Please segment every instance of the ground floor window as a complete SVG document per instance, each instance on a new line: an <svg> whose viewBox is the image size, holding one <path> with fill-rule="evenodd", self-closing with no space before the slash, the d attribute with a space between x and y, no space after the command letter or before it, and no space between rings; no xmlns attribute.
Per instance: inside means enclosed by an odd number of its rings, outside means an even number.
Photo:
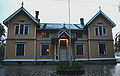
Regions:
<svg viewBox="0 0 120 76"><path fill-rule="evenodd" d="M99 43L99 55L106 55L106 43Z"/></svg>
<svg viewBox="0 0 120 76"><path fill-rule="evenodd" d="M84 44L76 44L76 56L83 56L84 54Z"/></svg>
<svg viewBox="0 0 120 76"><path fill-rule="evenodd" d="M50 54L50 45L48 44L41 44L41 56L49 56Z"/></svg>
<svg viewBox="0 0 120 76"><path fill-rule="evenodd" d="M16 56L25 56L25 43L16 43Z"/></svg>

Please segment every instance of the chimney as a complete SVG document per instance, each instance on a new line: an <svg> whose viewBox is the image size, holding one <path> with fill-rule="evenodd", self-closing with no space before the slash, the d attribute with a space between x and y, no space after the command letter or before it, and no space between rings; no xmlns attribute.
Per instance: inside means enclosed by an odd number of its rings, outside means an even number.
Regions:
<svg viewBox="0 0 120 76"><path fill-rule="evenodd" d="M36 20L38 20L39 12L40 11L35 11L36 14L35 15Z"/></svg>
<svg viewBox="0 0 120 76"><path fill-rule="evenodd" d="M84 18L80 18L80 21L81 25L85 26L84 25Z"/></svg>

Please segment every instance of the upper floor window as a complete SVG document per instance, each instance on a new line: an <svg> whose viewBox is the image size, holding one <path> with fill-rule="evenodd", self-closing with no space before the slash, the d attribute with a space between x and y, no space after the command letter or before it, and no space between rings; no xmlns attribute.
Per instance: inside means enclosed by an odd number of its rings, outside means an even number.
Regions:
<svg viewBox="0 0 120 76"><path fill-rule="evenodd" d="M94 26L94 31L96 36L106 36L107 34L107 27L105 26L96 26L95 28Z"/></svg>
<svg viewBox="0 0 120 76"><path fill-rule="evenodd" d="M42 37L45 38L49 37L49 32L42 32Z"/></svg>
<svg viewBox="0 0 120 76"><path fill-rule="evenodd" d="M27 24L24 23L26 22L19 22L19 24L17 25L15 25L15 34L18 35L28 35L29 33L29 25Z"/></svg>
<svg viewBox="0 0 120 76"><path fill-rule="evenodd" d="M106 55L106 43L99 43L99 55Z"/></svg>
<svg viewBox="0 0 120 76"><path fill-rule="evenodd" d="M84 44L77 44L76 47L76 56L83 56L84 54Z"/></svg>
<svg viewBox="0 0 120 76"><path fill-rule="evenodd" d="M83 33L77 33L76 36L78 38L83 38Z"/></svg>
<svg viewBox="0 0 120 76"><path fill-rule="evenodd" d="M16 43L16 56L25 56L25 43Z"/></svg>

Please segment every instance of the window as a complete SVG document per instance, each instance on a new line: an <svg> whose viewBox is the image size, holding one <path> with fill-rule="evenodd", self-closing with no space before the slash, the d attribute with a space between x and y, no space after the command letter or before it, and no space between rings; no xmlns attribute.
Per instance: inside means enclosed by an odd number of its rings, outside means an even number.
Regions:
<svg viewBox="0 0 120 76"><path fill-rule="evenodd" d="M106 55L106 43L99 43L99 55Z"/></svg>
<svg viewBox="0 0 120 76"><path fill-rule="evenodd" d="M16 43L16 56L25 56L25 43Z"/></svg>
<svg viewBox="0 0 120 76"><path fill-rule="evenodd" d="M28 25L25 25L25 34L27 35L29 30L28 29Z"/></svg>
<svg viewBox="0 0 120 76"><path fill-rule="evenodd" d="M76 56L83 56L84 54L84 44L77 44L76 47Z"/></svg>
<svg viewBox="0 0 120 76"><path fill-rule="evenodd" d="M44 38L49 37L49 33L47 32L42 32L42 37Z"/></svg>
<svg viewBox="0 0 120 76"><path fill-rule="evenodd" d="M19 27L20 26L16 25L15 30L15 34L18 34L19 32Z"/></svg>
<svg viewBox="0 0 120 76"><path fill-rule="evenodd" d="M50 54L49 44L42 44L41 47L41 56L49 56Z"/></svg>
<svg viewBox="0 0 120 76"><path fill-rule="evenodd" d="M27 24L24 23L26 22L19 22L19 25L15 25L15 35L28 35L29 33L29 25Z"/></svg>
<svg viewBox="0 0 120 76"><path fill-rule="evenodd" d="M105 26L97 26L99 27L94 27L94 31L96 36L106 36L107 34L107 27Z"/></svg>
<svg viewBox="0 0 120 76"><path fill-rule="evenodd" d="M22 23L20 26L20 34L23 34L24 25Z"/></svg>
<svg viewBox="0 0 120 76"><path fill-rule="evenodd" d="M76 36L78 38L83 38L83 33L77 33Z"/></svg>

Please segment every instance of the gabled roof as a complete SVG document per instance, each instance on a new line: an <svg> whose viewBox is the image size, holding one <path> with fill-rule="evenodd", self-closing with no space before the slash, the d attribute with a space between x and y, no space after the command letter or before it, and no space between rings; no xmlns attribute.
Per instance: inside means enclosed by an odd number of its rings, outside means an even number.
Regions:
<svg viewBox="0 0 120 76"><path fill-rule="evenodd" d="M58 30L63 28L65 26L67 28L65 29L69 29L69 24L65 24L65 25L63 23L40 23L40 29L44 30L47 29L58 29ZM71 28L71 30L83 30L84 26L80 24L70 24Z"/></svg>
<svg viewBox="0 0 120 76"><path fill-rule="evenodd" d="M38 23L38 22L27 10L23 7L20 8L11 15L6 19L3 21L3 25L4 23L6 25L8 22L10 20L14 17L20 12L23 11L36 23Z"/></svg>
<svg viewBox="0 0 120 76"><path fill-rule="evenodd" d="M88 25L100 15L100 14L106 18L113 26L114 27L117 25L106 15L100 10L90 21L87 21L89 22L85 25L87 26Z"/></svg>
<svg viewBox="0 0 120 76"><path fill-rule="evenodd" d="M58 38L64 33L70 37L70 35L68 29L65 27L63 27L60 31L53 36L52 39ZM73 35L71 35L71 38L75 38L75 39L77 38Z"/></svg>

